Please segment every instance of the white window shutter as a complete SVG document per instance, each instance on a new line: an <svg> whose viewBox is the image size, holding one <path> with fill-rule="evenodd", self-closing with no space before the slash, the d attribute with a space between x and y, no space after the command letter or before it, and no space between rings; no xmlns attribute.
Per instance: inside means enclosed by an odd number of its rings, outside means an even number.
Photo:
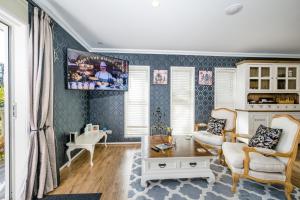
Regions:
<svg viewBox="0 0 300 200"><path fill-rule="evenodd" d="M150 92L149 87L150 75L149 66L129 66L129 77L128 75L129 83L128 90L125 94L125 135L140 135L149 134L149 100Z"/></svg>
<svg viewBox="0 0 300 200"><path fill-rule="evenodd" d="M190 134L193 132L195 111L194 112L195 102L194 98L195 94L195 71L194 67L171 67L171 126L173 129L173 134Z"/></svg>
<svg viewBox="0 0 300 200"><path fill-rule="evenodd" d="M225 108L234 109L234 92L235 84L236 68L215 68L215 97L214 95L215 103L215 108Z"/></svg>

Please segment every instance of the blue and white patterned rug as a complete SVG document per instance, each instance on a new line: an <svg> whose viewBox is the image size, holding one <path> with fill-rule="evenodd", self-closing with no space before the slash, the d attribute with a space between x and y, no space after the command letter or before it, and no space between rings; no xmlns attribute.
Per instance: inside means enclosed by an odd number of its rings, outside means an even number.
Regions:
<svg viewBox="0 0 300 200"><path fill-rule="evenodd" d="M245 179L240 179L236 193L231 193L231 186L232 182L230 170L226 167L220 165L217 159L212 160L211 168L216 176L216 182L213 184L208 184L206 180L201 178L185 179L163 180L158 180L148 181L148 187L145 188L141 186L140 182L141 178L141 153L135 153L133 162L128 193L128 199L133 200L188 200L192 199L207 200L225 200L229 199L244 200L281 200L285 199L284 190L283 186L279 185L268 185L259 183ZM296 200L300 199L300 188L295 188L292 194L292 199Z"/></svg>

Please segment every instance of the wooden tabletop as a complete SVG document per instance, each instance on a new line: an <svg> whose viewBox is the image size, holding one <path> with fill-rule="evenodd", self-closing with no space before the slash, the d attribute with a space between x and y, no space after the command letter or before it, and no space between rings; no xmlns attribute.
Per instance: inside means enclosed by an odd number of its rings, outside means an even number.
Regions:
<svg viewBox="0 0 300 200"><path fill-rule="evenodd" d="M177 136L172 136L176 139L176 143L175 147L162 151L157 152L151 149L152 146L159 144L166 143L167 141L167 137L165 136L144 136L142 139L142 148L143 156L147 158L156 158L177 157L212 157L213 155L198 143L192 138L186 140L186 136L182 135L175 135ZM196 149L204 149L205 151L204 152L200 152Z"/></svg>

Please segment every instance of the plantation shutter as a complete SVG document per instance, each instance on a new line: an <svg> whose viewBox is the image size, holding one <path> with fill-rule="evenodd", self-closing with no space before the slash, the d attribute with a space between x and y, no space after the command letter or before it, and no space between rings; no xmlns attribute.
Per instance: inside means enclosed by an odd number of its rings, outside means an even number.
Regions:
<svg viewBox="0 0 300 200"><path fill-rule="evenodd" d="M216 68L215 71L215 108L225 108L234 109L234 90L235 84L234 86L235 80L235 75L236 69L234 68Z"/></svg>
<svg viewBox="0 0 300 200"><path fill-rule="evenodd" d="M149 134L149 91L149 72L149 66L130 66L129 69L129 77L128 75L129 83L128 90L125 94L125 134L130 135L142 135Z"/></svg>
<svg viewBox="0 0 300 200"><path fill-rule="evenodd" d="M194 118L195 114L194 109L195 99L194 101L195 91L195 71L194 67L171 67L171 126L173 129L173 134L190 134L193 132L194 124Z"/></svg>

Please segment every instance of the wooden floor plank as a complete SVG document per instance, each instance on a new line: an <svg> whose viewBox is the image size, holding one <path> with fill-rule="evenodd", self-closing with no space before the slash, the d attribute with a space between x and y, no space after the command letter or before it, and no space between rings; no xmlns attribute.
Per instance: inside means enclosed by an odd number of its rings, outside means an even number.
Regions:
<svg viewBox="0 0 300 200"><path fill-rule="evenodd" d="M131 144L129 145L110 145L106 148L102 145L97 145L95 149L94 158L94 166L90 168L89 161L89 153L86 151L79 156L76 160L72 162L71 166L62 170L61 175L61 184L52 194L91 193L99 192L103 194L101 200L127 200L127 195L129 179L132 163L134 153L140 151L140 144ZM300 151L298 151L297 160L293 168L292 183L298 187L300 187Z"/></svg>

